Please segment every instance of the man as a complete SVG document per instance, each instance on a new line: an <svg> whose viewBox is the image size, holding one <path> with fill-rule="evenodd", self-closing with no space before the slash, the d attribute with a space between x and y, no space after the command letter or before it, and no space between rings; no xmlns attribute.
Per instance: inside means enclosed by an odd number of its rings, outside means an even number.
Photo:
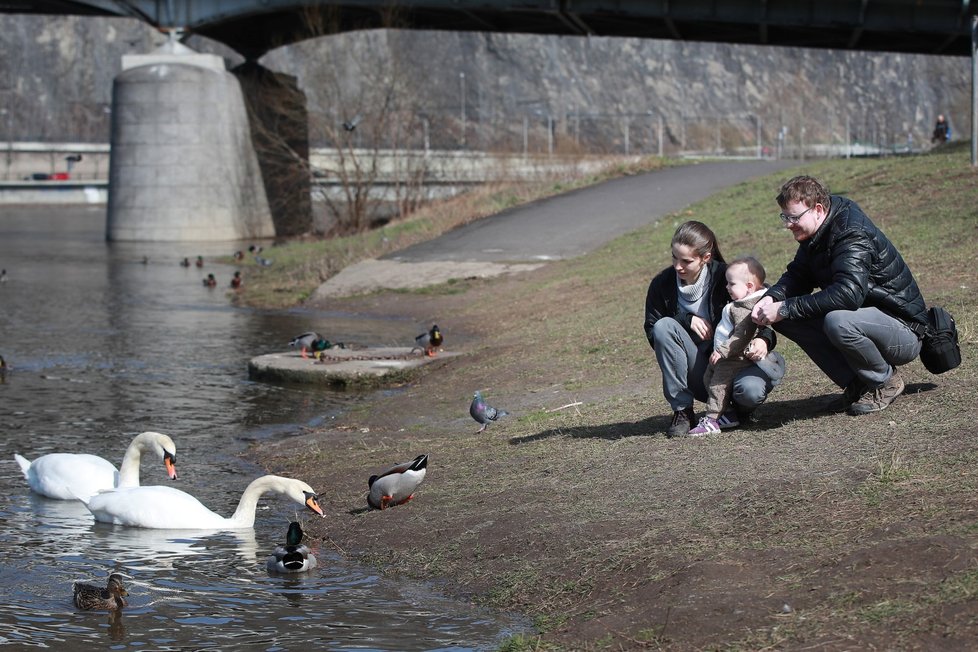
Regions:
<svg viewBox="0 0 978 652"><path fill-rule="evenodd" d="M782 211L779 217L800 246L781 278L753 308L752 317L757 324L773 326L776 331L795 341L831 380L842 388L847 411L854 416L883 410L904 391L904 383L896 367L908 363L918 356L927 320L925 303L912 273L895 247L854 202L842 196L830 196L827 188L815 178L798 175L785 183L776 199Z"/></svg>
<svg viewBox="0 0 978 652"><path fill-rule="evenodd" d="M950 140L950 128L943 114L939 114L935 126L932 136L932 142L940 144Z"/></svg>

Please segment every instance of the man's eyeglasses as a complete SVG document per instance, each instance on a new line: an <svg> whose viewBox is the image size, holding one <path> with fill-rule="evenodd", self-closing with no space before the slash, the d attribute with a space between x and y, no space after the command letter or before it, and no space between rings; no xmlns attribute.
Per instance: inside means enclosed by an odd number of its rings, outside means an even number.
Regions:
<svg viewBox="0 0 978 652"><path fill-rule="evenodd" d="M782 212L779 216L781 220L784 225L793 224L797 224L805 214L812 210L814 206L808 208L804 211L796 215L787 215Z"/></svg>

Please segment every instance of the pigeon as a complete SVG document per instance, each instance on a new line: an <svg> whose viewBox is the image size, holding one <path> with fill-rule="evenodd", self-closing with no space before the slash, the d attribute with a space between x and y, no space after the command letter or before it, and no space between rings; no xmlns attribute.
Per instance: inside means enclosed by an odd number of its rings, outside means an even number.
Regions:
<svg viewBox="0 0 978 652"><path fill-rule="evenodd" d="M443 344L443 337L437 325L433 325L430 330L415 337L415 345L411 351L417 350L421 350L425 356L432 357L436 356L436 348Z"/></svg>
<svg viewBox="0 0 978 652"><path fill-rule="evenodd" d="M367 500L370 507L381 510L410 501L418 487L425 478L428 458L427 454L418 455L414 460L397 465L385 471L380 475L372 475L368 481L369 492Z"/></svg>
<svg viewBox="0 0 978 652"><path fill-rule="evenodd" d="M361 122L362 118L358 113L354 118L348 121L344 121L342 124L343 129L347 131L354 131L360 122Z"/></svg>
<svg viewBox="0 0 978 652"><path fill-rule="evenodd" d="M478 423L483 424L476 434L483 432L488 427L489 423L510 414L504 410L500 410L485 403L480 391L475 391L469 410L470 414Z"/></svg>
<svg viewBox="0 0 978 652"><path fill-rule="evenodd" d="M304 534L299 522L294 521L289 524L285 546L277 546L272 554L267 558L266 565L267 572L282 573L298 573L310 570L317 566L317 561L314 555L310 552L309 548L301 543Z"/></svg>
<svg viewBox="0 0 978 652"><path fill-rule="evenodd" d="M326 339L321 337L318 333L310 331L299 335L289 342L289 346L293 348L299 348L302 358L308 358L307 352L311 352L317 356L323 351L334 347L341 348L346 348L346 345L342 343L334 343Z"/></svg>

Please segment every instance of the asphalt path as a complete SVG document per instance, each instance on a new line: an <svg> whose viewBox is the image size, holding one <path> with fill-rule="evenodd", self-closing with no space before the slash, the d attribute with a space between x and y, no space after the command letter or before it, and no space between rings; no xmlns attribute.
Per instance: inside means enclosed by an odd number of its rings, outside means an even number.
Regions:
<svg viewBox="0 0 978 652"><path fill-rule="evenodd" d="M756 177L781 171L798 165L798 161L737 160L705 162L668 168L639 175L619 178L508 210L455 229L436 238L389 254L384 259L403 263L450 262L536 263L574 257L584 254L619 236L656 221L722 189ZM778 184L771 184L771 215L776 219L777 209L774 200Z"/></svg>
<svg viewBox="0 0 978 652"><path fill-rule="evenodd" d="M462 278L484 278L533 270L551 261L582 255L619 236L656 221L722 189L759 176L775 173L797 165L794 161L739 160L706 162L674 167L639 175L619 178L498 213L453 230L434 239L394 252L382 258L362 261L346 268L320 286L309 299L312 304L325 302L334 297L347 296L385 289L414 289ZM774 182L771 189L771 218L776 219L777 209L773 199L780 182Z"/></svg>

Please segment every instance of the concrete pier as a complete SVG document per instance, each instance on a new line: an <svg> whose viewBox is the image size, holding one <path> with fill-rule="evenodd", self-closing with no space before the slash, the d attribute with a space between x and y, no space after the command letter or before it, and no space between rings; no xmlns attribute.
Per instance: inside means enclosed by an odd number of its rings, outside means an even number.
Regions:
<svg viewBox="0 0 978 652"><path fill-rule="evenodd" d="M173 40L158 51L147 55L130 55L123 58L123 72L116 77L113 88L112 146L106 236L109 241L211 241L274 238L275 232L253 143L239 81L226 70L221 57L197 53Z"/></svg>
<svg viewBox="0 0 978 652"><path fill-rule="evenodd" d="M384 386L407 380L423 366L444 362L462 354L456 351L442 351L432 357L425 356L419 350L406 347L376 347L360 349L331 349L321 354L320 359L304 358L294 351L261 355L251 359L248 366L249 378L260 381L317 384L341 387L354 386Z"/></svg>

